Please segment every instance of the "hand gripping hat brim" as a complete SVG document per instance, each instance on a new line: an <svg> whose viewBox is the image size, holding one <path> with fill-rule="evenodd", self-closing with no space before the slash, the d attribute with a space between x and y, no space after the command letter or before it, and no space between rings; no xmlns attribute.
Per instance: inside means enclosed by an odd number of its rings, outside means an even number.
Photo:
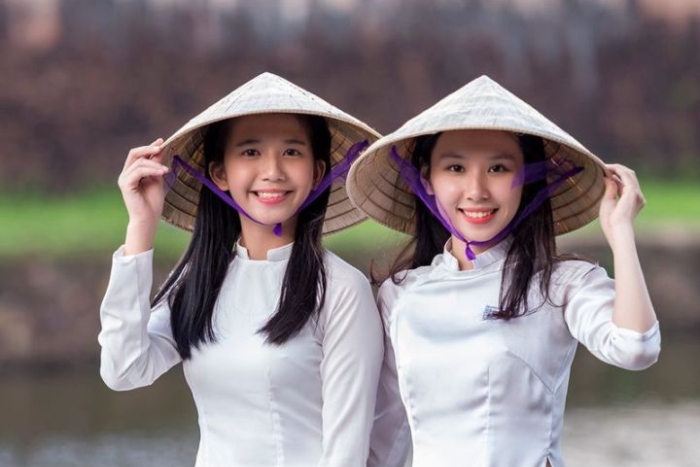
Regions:
<svg viewBox="0 0 700 467"><path fill-rule="evenodd" d="M317 96L272 73L263 73L236 89L192 119L165 141L164 163L169 166L175 154L204 174L203 139L209 124L226 119L249 115L275 113L308 114L326 118L331 135L331 165L333 166L342 160L352 145L365 139L372 143L381 136L366 124L333 106ZM189 231L194 227L202 184L184 170L180 170L165 198L162 217L166 222ZM323 234L332 233L359 223L367 217L356 209L349 199L342 180L332 185L323 228Z"/></svg>
<svg viewBox="0 0 700 467"><path fill-rule="evenodd" d="M400 157L407 158L416 137L448 131L469 129L490 130L500 130L543 137L547 157L557 162L568 161L584 169L566 180L552 193L551 202L556 234L562 234L579 228L595 219L605 190L605 167L602 161L576 140L529 105L488 77L482 75L408 121L397 130L379 139L364 152L352 167L347 180L347 189L352 200L359 209L376 221L395 230L413 235L415 226L415 197L405 182L401 179L398 168L390 158L391 147L395 145Z"/></svg>

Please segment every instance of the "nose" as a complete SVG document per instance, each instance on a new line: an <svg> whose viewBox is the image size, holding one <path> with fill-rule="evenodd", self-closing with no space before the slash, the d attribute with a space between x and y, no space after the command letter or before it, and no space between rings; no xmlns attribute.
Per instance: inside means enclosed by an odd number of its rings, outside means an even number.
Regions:
<svg viewBox="0 0 700 467"><path fill-rule="evenodd" d="M282 156L278 156L277 154L273 153L269 153L265 155L263 162L263 179L266 181L282 181L285 179Z"/></svg>
<svg viewBox="0 0 700 467"><path fill-rule="evenodd" d="M466 195L469 200L476 201L484 200L489 198L489 194L487 180L487 174L477 171L475 171L468 175Z"/></svg>

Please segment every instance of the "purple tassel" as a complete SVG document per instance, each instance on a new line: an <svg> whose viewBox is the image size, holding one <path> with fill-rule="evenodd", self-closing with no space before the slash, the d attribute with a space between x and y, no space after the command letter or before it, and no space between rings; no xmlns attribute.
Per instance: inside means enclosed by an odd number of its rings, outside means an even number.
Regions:
<svg viewBox="0 0 700 467"><path fill-rule="evenodd" d="M356 143L348 149L345 157L337 164L330 171L322 180L319 184L309 195L299 208L297 212L299 212L308 206L326 190L337 180L342 179L344 182L352 164L369 145L368 141L364 140Z"/></svg>

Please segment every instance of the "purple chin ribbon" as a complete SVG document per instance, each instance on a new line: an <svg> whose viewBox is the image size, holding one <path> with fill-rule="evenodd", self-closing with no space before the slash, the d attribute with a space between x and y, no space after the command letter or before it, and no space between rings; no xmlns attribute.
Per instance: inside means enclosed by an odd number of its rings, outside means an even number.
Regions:
<svg viewBox="0 0 700 467"><path fill-rule="evenodd" d="M399 168L400 175L414 193L449 232L456 238L465 243L465 255L471 261L477 258L471 246L481 247L497 244L509 235L516 226L542 204L567 179L583 171L583 167L577 166L568 160L562 161L555 161L550 158L545 161L527 164L517 173L512 185L514 187L546 179L550 176L554 177L553 181L549 183L541 190L537 194L529 204L520 210L519 214L503 229L493 237L485 241L469 241L453 226L444 210L437 202L434 195L428 194L425 186L427 182L422 178L418 169L412 164L399 155L395 145L391 147L390 157Z"/></svg>
<svg viewBox="0 0 700 467"><path fill-rule="evenodd" d="M307 207L331 186L336 180L340 179L345 180L352 164L357 158L369 145L367 139L354 144L349 148L344 158L332 168L330 172L323 178L317 187L313 189L295 213L295 215ZM240 214L261 225L263 224L249 215L228 193L223 191L219 188L214 183L198 170L190 165L177 155L174 155L171 170L165 177L165 182L169 189L172 189L177 176L177 171L183 169L210 190L224 202ZM282 223L277 223L273 228L273 233L279 237L282 233Z"/></svg>

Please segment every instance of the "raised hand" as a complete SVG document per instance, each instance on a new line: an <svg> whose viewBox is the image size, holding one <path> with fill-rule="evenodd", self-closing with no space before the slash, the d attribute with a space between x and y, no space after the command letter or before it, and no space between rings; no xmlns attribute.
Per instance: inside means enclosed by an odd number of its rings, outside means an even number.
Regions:
<svg viewBox="0 0 700 467"><path fill-rule="evenodd" d="M152 248L153 240L164 203L164 175L168 172L168 168L162 164L162 156L163 141L160 137L150 145L134 148L128 154L122 171L119 177L118 182L129 217L124 253L128 255L142 252Z"/></svg>
<svg viewBox="0 0 700 467"><path fill-rule="evenodd" d="M606 191L602 200L599 213L602 228L610 246L614 249L620 242L629 241L631 235L633 240L633 221L646 202L634 171L624 166L617 164L605 165L608 171L606 179Z"/></svg>

